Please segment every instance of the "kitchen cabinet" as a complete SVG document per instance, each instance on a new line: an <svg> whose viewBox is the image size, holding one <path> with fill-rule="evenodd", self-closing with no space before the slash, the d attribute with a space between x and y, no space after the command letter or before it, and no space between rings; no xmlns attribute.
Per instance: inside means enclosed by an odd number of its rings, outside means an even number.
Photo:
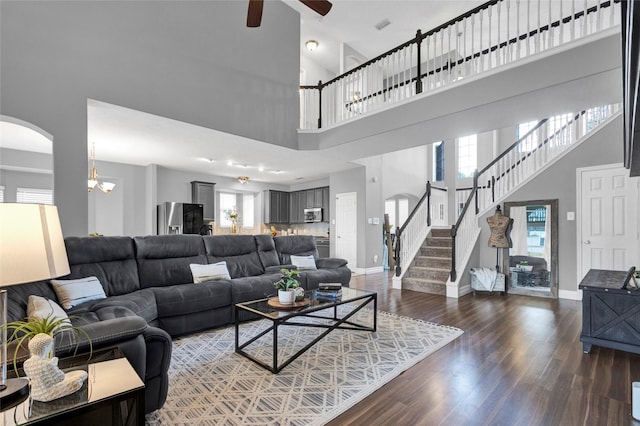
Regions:
<svg viewBox="0 0 640 426"><path fill-rule="evenodd" d="M203 205L203 221L206 222L215 221L215 183L196 181L191 181L192 195L192 203Z"/></svg>
<svg viewBox="0 0 640 426"><path fill-rule="evenodd" d="M304 190L306 200L305 207L306 208L314 208L315 201L314 192L313 190L306 190L305 192Z"/></svg>
<svg viewBox="0 0 640 426"><path fill-rule="evenodd" d="M265 196L265 223L278 224L289 224L290 199L290 195L288 192L269 190Z"/></svg>
<svg viewBox="0 0 640 426"><path fill-rule="evenodd" d="M322 190L322 204L321 206L323 210L323 222L330 222L330 194L329 187L323 187Z"/></svg>
<svg viewBox="0 0 640 426"><path fill-rule="evenodd" d="M322 200L322 188L316 188L312 190L314 195L314 203L313 207L316 208L321 208L323 207Z"/></svg>
<svg viewBox="0 0 640 426"><path fill-rule="evenodd" d="M300 201L301 199L301 195L302 191L295 191L290 193L290 212L289 217L290 223L295 224L302 223L304 222L303 211L304 207L302 206ZM306 197L305 202L306 204Z"/></svg>

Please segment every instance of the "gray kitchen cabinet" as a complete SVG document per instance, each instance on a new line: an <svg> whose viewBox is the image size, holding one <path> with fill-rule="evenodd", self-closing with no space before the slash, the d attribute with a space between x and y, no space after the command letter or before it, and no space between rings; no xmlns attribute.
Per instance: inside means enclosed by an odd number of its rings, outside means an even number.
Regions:
<svg viewBox="0 0 640 426"><path fill-rule="evenodd" d="M300 199L301 191L295 191L290 193L290 212L289 217L290 223L295 224L303 222L303 209L300 204Z"/></svg>
<svg viewBox="0 0 640 426"><path fill-rule="evenodd" d="M323 210L323 222L330 222L330 194L329 187L323 187L322 190L322 206L321 206Z"/></svg>
<svg viewBox="0 0 640 426"><path fill-rule="evenodd" d="M196 181L191 181L192 197L192 203L203 205L203 220L206 222L215 221L215 183Z"/></svg>
<svg viewBox="0 0 640 426"><path fill-rule="evenodd" d="M321 208L323 207L322 202L323 197L322 196L323 191L322 188L315 188L314 190L313 188L314 199L314 203L313 207L316 208Z"/></svg>
<svg viewBox="0 0 640 426"><path fill-rule="evenodd" d="M289 224L289 209L290 211L289 193L281 191L268 190L265 199L265 223L276 224Z"/></svg>

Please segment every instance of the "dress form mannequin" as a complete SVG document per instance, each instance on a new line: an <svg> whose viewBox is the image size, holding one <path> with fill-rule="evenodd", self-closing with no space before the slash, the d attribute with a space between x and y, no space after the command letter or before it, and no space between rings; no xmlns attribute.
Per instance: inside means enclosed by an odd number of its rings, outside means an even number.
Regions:
<svg viewBox="0 0 640 426"><path fill-rule="evenodd" d="M31 356L24 363L24 370L30 380L31 390L31 397L37 401L47 402L70 394L75 392L81 388L87 376L86 371L72 371L66 374L58 368L58 357L48 358L48 354L53 346L53 337L44 333L40 333L30 339L28 346Z"/></svg>
<svg viewBox="0 0 640 426"><path fill-rule="evenodd" d="M488 243L488 247L504 248L508 248L512 246L509 234L513 221L510 217L503 215L500 206L498 205L494 214L486 219L491 231L491 234ZM499 250L497 250L496 257L496 271L499 271Z"/></svg>

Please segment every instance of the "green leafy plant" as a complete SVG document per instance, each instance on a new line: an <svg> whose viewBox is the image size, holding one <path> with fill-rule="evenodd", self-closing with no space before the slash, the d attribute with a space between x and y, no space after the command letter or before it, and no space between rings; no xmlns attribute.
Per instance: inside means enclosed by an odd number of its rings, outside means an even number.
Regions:
<svg viewBox="0 0 640 426"><path fill-rule="evenodd" d="M63 333L69 333L75 337L75 346L74 355L76 354L80 343L79 337L84 336L89 344L89 358L93 351L92 340L86 331L70 324L70 318L59 318L51 316L47 317L13 321L2 326L8 330L13 330L8 339L8 343L15 343L15 349L13 355L13 363L14 369L18 374L17 364L18 354L21 347L26 347L25 342L29 339L41 333L47 334L53 337L58 334Z"/></svg>
<svg viewBox="0 0 640 426"><path fill-rule="evenodd" d="M295 269L291 269L281 268L280 271L282 275L281 279L275 283L274 282L274 287L279 290L290 290L299 287L301 284L298 278L299 276L299 271Z"/></svg>

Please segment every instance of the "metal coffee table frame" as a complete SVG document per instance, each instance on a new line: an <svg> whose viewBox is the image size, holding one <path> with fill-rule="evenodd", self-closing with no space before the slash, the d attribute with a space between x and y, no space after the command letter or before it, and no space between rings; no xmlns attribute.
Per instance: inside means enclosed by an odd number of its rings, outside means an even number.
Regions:
<svg viewBox="0 0 640 426"><path fill-rule="evenodd" d="M310 304L302 308L284 311L269 307L266 302L270 299L265 299L235 304L235 352L247 358L264 368L276 374L296 359L333 330L340 329L375 332L377 328L377 293L363 290L343 288L343 297L338 300L316 298L314 291L307 292L304 296L310 299ZM283 325L319 328L327 329L297 352L278 364L278 327ZM250 312L272 321L272 325L247 341L241 344L239 333L240 328L239 313L241 309ZM253 356L244 350L245 348L272 331L272 345L273 349L271 365ZM350 321L353 316L373 302L373 322L371 326ZM363 301L340 319L337 310L338 306L352 303L359 301ZM314 324L295 321L300 317L309 317L330 320L331 324ZM318 315L317 312L333 308L333 316Z"/></svg>

